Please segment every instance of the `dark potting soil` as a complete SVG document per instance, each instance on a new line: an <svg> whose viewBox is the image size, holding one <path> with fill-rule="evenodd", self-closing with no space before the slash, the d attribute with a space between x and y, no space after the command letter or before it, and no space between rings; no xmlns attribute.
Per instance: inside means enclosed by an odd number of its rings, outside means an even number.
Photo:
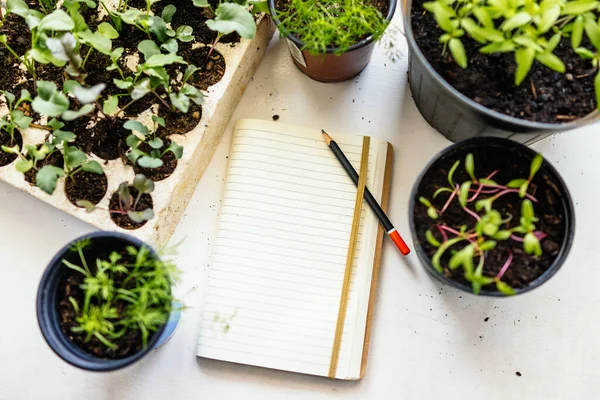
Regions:
<svg viewBox="0 0 600 400"><path fill-rule="evenodd" d="M164 112L160 114L165 120L165 126L166 135L179 134L183 135L194 129L200 121L202 116L202 107L193 102L191 102L188 113L174 112Z"/></svg>
<svg viewBox="0 0 600 400"><path fill-rule="evenodd" d="M117 350L108 348L93 336L87 342L85 332L78 333L71 330L75 327L80 325L76 322L77 315L68 297L73 297L80 306L84 303L84 292L80 287L84 280L84 276L78 272L70 270L68 274L60 281L58 289L58 309L62 329L65 335L74 343L86 352L103 359L121 359L135 354L142 350L142 336L141 331L129 329L120 338L111 340L117 346ZM85 253L87 263L94 269L96 264L96 258L107 259L113 249L104 249L100 251ZM123 249L114 249L121 254L123 262L131 264L135 263L135 258L131 256ZM122 315L128 304L125 300L113 301L118 314ZM133 289L124 285L125 275L121 276L117 274L112 285L116 287L124 287L128 289Z"/></svg>
<svg viewBox="0 0 600 400"><path fill-rule="evenodd" d="M143 97L139 99L132 103L123 110L122 109L123 113L127 116L136 116L142 113L147 110L158 102L155 96L148 94ZM126 106L130 101L131 103L131 98L127 96L123 96L119 98L119 105L121 108Z"/></svg>
<svg viewBox="0 0 600 400"><path fill-rule="evenodd" d="M145 225L147 221L139 223L133 221L125 214L115 212L113 211L121 209L118 192L115 192L111 197L109 204L110 215L112 220L121 228L132 230L137 229ZM153 208L153 201L150 194L145 193L141 196L136 208L135 211L142 211L148 208ZM138 192L133 186L129 186L129 190L130 194L134 200L137 198Z"/></svg>
<svg viewBox="0 0 600 400"><path fill-rule="evenodd" d="M64 166L64 158L61 151L55 151L44 159L38 162L36 166L37 170L33 168L28 171L24 173L24 179L32 185L36 185L36 175L39 170L44 166L49 165L61 168L61 170ZM41 144L37 145L38 150L42 145Z"/></svg>
<svg viewBox="0 0 600 400"><path fill-rule="evenodd" d="M2 130L0 130L0 147L3 146L12 147L16 145L19 145L19 150L22 149L23 143L22 136L18 129L15 129L12 139L9 134ZM7 165L13 162L18 156L15 154L5 152L0 149L0 167Z"/></svg>
<svg viewBox="0 0 600 400"><path fill-rule="evenodd" d="M217 36L217 32L210 30L204 23L209 19L213 19L214 15L210 8L203 8L195 7L192 1L170 0L164 0L157 3L153 9L157 15L161 15L162 11L167 5L171 4L175 6L177 10L171 22L172 28L176 30L179 26L186 25L192 27L194 36L197 42L203 43L210 46ZM220 39L220 43L230 43L234 44L240 42L240 36L235 32L224 36ZM209 0L209 3L214 10L219 6L219 0Z"/></svg>
<svg viewBox="0 0 600 400"><path fill-rule="evenodd" d="M98 121L91 129L91 136L86 136L91 143L91 151L99 157L105 160L114 160L120 157L124 157L128 147L126 143L126 138L131 132L122 127L126 120L122 119L116 119L113 121L103 118ZM85 148L88 148L88 144L86 144Z"/></svg>
<svg viewBox="0 0 600 400"><path fill-rule="evenodd" d="M447 177L448 171L456 160L462 161L454 175L454 181L460 183L470 179L464 169L464 159L469 152L474 154L476 176L485 177L498 168L500 170L492 179L502 185L513 179L528 176L530 162L522 158L516 159L503 151L492 151L488 149L464 150L451 158L440 161L427 171L419 187L415 200L414 220L420 244L431 259L437 249L428 243L424 234L429 229L441 243L442 238L435 224L445 224L457 230L465 223L470 231L475 225L475 219L465 212L454 198L449 208L435 221L428 217L427 208L417 200L421 196L428 198L438 210L442 209L448 198L450 193L441 193L436 199L432 199L433 193L439 188L448 186ZM552 265L560 250L566 235L565 210L558 188L542 168L534 178L528 192L540 202L534 204L535 215L540 219L536 224L536 229L549 235L541 241L543 253L541 257L526 254L523 249L523 244L512 239L497 241L497 245L493 250L486 252L483 275L490 277L496 276L508 258L508 249L512 250L514 259L501 280L516 289L523 289L539 277ZM521 215L521 199L517 193L511 193L501 197L493 203L493 208L500 212L503 220L512 214L512 219L503 229L517 225ZM458 250L465 245L459 243L449 249L442 258L442 265L448 278L470 287L470 283L463 277L463 270L459 268L453 271L447 268L452 250ZM496 291L495 285L483 286L483 290ZM481 194L478 199L486 198L492 196ZM469 209L474 209L474 203L469 203ZM524 235L514 234L520 238Z"/></svg>
<svg viewBox="0 0 600 400"><path fill-rule="evenodd" d="M173 173L177 166L177 159L173 153L169 151L164 154L161 158L163 162L162 167L150 169L141 167L136 163L133 167L135 173L144 175L148 178L156 182L166 179ZM141 143L139 147L142 151L149 154L153 149L146 143ZM159 150L162 152L169 147L171 143L170 139L163 138L164 146Z"/></svg>
<svg viewBox="0 0 600 400"><path fill-rule="evenodd" d="M0 28L0 35L7 35L7 44L20 56L24 55L27 50L31 47L31 33L25 21L25 19L15 14L8 14ZM4 46L0 46L0 47L4 48Z"/></svg>
<svg viewBox="0 0 600 400"><path fill-rule="evenodd" d="M185 61L199 68L189 79L188 83L196 87L201 90L205 90L217 83L223 78L226 67L225 59L219 52L215 50L208 56L210 49L209 47L204 47L192 50L189 46L187 48L181 49L179 54L183 57ZM178 69L183 73L187 66L178 64L174 67Z"/></svg>
<svg viewBox="0 0 600 400"><path fill-rule="evenodd" d="M567 122L586 115L596 108L593 80L595 76L595 70L589 61L584 61L573 51L569 40L563 38L554 53L566 64L566 74L557 73L535 61L530 73L518 87L513 84L516 66L513 53L486 55L479 53L480 44L464 35L462 39L468 59L468 66L465 71L455 63L449 51L442 55L442 44L438 41L443 32L437 25L432 14L424 10L422 6L424 0L414 0L412 10L412 28L417 45L433 68L451 85L460 92L483 106L508 115L532 121L551 123ZM585 40L582 46L589 47Z"/></svg>
<svg viewBox="0 0 600 400"><path fill-rule="evenodd" d="M104 197L107 191L108 185L106 174L98 174L82 171L75 175L73 180L69 176L65 181L65 195L72 204L77 205L77 200L87 200L94 204L98 204Z"/></svg>

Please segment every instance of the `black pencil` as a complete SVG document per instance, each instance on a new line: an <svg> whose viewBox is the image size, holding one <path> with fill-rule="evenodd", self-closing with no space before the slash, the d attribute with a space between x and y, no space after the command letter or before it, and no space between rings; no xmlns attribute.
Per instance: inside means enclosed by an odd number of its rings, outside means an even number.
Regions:
<svg viewBox="0 0 600 400"><path fill-rule="evenodd" d="M369 190L365 187L364 197L368 204L376 215L383 226L386 230L388 235L404 256L410 253L410 249L400 235L387 216ZM335 141L323 130L322 131L326 142L332 151L352 180L356 186L358 185L359 175Z"/></svg>

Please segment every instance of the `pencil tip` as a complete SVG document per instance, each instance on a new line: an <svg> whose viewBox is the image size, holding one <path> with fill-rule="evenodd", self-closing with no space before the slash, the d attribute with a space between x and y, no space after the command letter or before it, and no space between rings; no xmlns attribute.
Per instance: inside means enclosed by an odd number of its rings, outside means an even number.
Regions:
<svg viewBox="0 0 600 400"><path fill-rule="evenodd" d="M322 128L321 130L322 134L323 134L327 145L329 145L332 140L332 139Z"/></svg>

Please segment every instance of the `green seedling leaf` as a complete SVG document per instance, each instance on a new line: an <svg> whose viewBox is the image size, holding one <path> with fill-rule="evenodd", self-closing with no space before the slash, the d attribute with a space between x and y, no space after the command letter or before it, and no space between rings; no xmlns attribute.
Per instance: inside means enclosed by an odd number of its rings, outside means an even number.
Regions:
<svg viewBox="0 0 600 400"><path fill-rule="evenodd" d="M137 161L138 165L144 168L153 169L161 167L163 165L163 161L159 158L155 158L147 156L141 156L141 157L137 159Z"/></svg>
<svg viewBox="0 0 600 400"><path fill-rule="evenodd" d="M583 35L583 17L584 16L580 15L574 20L571 35L571 42L573 50L578 49L582 41Z"/></svg>
<svg viewBox="0 0 600 400"><path fill-rule="evenodd" d="M193 0L193 5L196 7L204 8L206 7L210 7L208 0Z"/></svg>
<svg viewBox="0 0 600 400"><path fill-rule="evenodd" d="M266 1L259 1L261 2L254 3L253 6L252 10L252 14L255 15L259 13L264 13L269 14L268 2Z"/></svg>
<svg viewBox="0 0 600 400"><path fill-rule="evenodd" d="M440 193L447 192L452 193L453 191L452 189L444 187L437 189L434 193L432 197L435 199Z"/></svg>
<svg viewBox="0 0 600 400"><path fill-rule="evenodd" d="M116 111L118 107L118 97L114 96L109 96L109 98L103 102L103 112L108 115L113 115Z"/></svg>
<svg viewBox="0 0 600 400"><path fill-rule="evenodd" d="M430 218L434 220L438 219L439 217L439 216L436 209L432 207L431 207L427 209L427 213Z"/></svg>
<svg viewBox="0 0 600 400"><path fill-rule="evenodd" d="M53 193L56 187L57 180L64 176L64 171L60 168L50 165L46 165L39 170L36 175L36 185L45 192L49 194Z"/></svg>
<svg viewBox="0 0 600 400"><path fill-rule="evenodd" d="M556 4L551 6L544 10L538 23L537 24L539 33L545 33L555 24L559 17L561 13L561 8L559 4Z"/></svg>
<svg viewBox="0 0 600 400"><path fill-rule="evenodd" d="M509 188L518 188L522 186L528 180L524 179L514 179L510 181L509 181L506 186Z"/></svg>
<svg viewBox="0 0 600 400"><path fill-rule="evenodd" d="M507 32L513 30L529 23L532 19L531 15L525 11L521 11L516 14L512 17L504 21L500 27L501 31Z"/></svg>
<svg viewBox="0 0 600 400"><path fill-rule="evenodd" d="M114 29L112 25L106 22L102 22L98 27L98 32L103 36L109 39L116 39L120 36L119 35L118 31Z"/></svg>
<svg viewBox="0 0 600 400"><path fill-rule="evenodd" d="M162 127L164 127L166 126L165 119L156 115L152 115L152 117L151 118L154 123Z"/></svg>
<svg viewBox="0 0 600 400"><path fill-rule="evenodd" d="M79 33L79 37L82 42L92 47L99 52L103 54L110 55L111 53L112 44L111 40L107 37L97 32L92 33L89 29L83 32Z"/></svg>
<svg viewBox="0 0 600 400"><path fill-rule="evenodd" d="M33 118L26 116L22 111L18 110L13 110L11 114L11 121L16 124L19 128L23 129L27 129L29 127L33 120Z"/></svg>
<svg viewBox="0 0 600 400"><path fill-rule="evenodd" d="M164 8L161 16L165 23L170 23L177 10L175 6L171 4L169 4Z"/></svg>
<svg viewBox="0 0 600 400"><path fill-rule="evenodd" d="M517 64L517 70L515 76L515 85L520 85L525 78L529 72L533 63L535 56L535 49L528 47L520 49L515 52L515 60Z"/></svg>
<svg viewBox="0 0 600 400"><path fill-rule="evenodd" d="M74 95L80 103L85 104L93 103L97 100L101 93L106 87L105 83L101 83L88 88L86 88L81 86L77 86L73 87L73 93Z"/></svg>
<svg viewBox="0 0 600 400"><path fill-rule="evenodd" d="M91 160L85 163L81 166L83 171L92 173L100 175L102 175L104 172L100 164L96 161Z"/></svg>
<svg viewBox="0 0 600 400"><path fill-rule="evenodd" d="M508 230L499 230L493 235L491 235L491 238L497 240L505 240L509 239L512 233Z"/></svg>
<svg viewBox="0 0 600 400"><path fill-rule="evenodd" d="M155 186L153 181L142 174L137 174L134 179L133 183L133 187L140 193L145 194L149 194L153 192L155 187Z"/></svg>
<svg viewBox="0 0 600 400"><path fill-rule="evenodd" d="M516 291L510 286L504 282L497 280L496 283L496 287L499 292L504 294L508 296L516 295Z"/></svg>
<svg viewBox="0 0 600 400"><path fill-rule="evenodd" d="M159 48L155 42L151 40L142 40L138 45L138 50L144 55L144 59L147 60L151 58L152 56L156 55L161 54L161 52Z"/></svg>
<svg viewBox="0 0 600 400"><path fill-rule="evenodd" d="M149 134L149 129L144 125L141 122L133 120L127 120L123 125L124 128L128 130L135 131L139 132L146 136L147 135Z"/></svg>
<svg viewBox="0 0 600 400"><path fill-rule="evenodd" d="M96 209L95 205L91 202L87 200L77 200L76 203L77 206L81 208L85 208L87 213L91 213L92 212Z"/></svg>
<svg viewBox="0 0 600 400"><path fill-rule="evenodd" d="M26 160L22 159L18 159L15 164L15 167L18 171L22 173L26 173L27 172L33 168L34 164L33 160L29 160L29 159Z"/></svg>
<svg viewBox="0 0 600 400"><path fill-rule="evenodd" d="M535 59L542 64L555 71L561 73L565 72L566 68L564 64L558 57L553 54L549 52L543 53L537 53Z"/></svg>
<svg viewBox="0 0 600 400"><path fill-rule="evenodd" d="M568 1L563 4L561 15L580 15L586 12L594 10L598 7L598 1L581 0L576 1Z"/></svg>
<svg viewBox="0 0 600 400"><path fill-rule="evenodd" d="M85 163L87 159L86 154L82 151L74 147L67 147L64 152L65 163L68 168L73 169L78 167Z"/></svg>
<svg viewBox="0 0 600 400"><path fill-rule="evenodd" d="M474 158L472 153L470 153L466 156L465 161L465 169L468 174L472 180L473 182L477 182L474 171L475 168L474 163Z"/></svg>
<svg viewBox="0 0 600 400"><path fill-rule="evenodd" d="M5 3L7 8L10 13L15 14L23 18L28 17L26 16L30 15L31 11L27 5L23 0L9 0Z"/></svg>
<svg viewBox="0 0 600 400"><path fill-rule="evenodd" d="M132 81L128 80L123 80L114 78L113 81L114 84L120 89L127 89L134 85L133 84Z"/></svg>
<svg viewBox="0 0 600 400"><path fill-rule="evenodd" d="M64 142L68 142L72 141L76 139L76 135L74 133L66 131L58 130L56 130L52 132L52 134L56 140L60 143Z"/></svg>
<svg viewBox="0 0 600 400"><path fill-rule="evenodd" d="M436 239L431 231L432 230L427 230L425 234L426 239L428 243L435 247L440 247L441 243Z"/></svg>
<svg viewBox="0 0 600 400"><path fill-rule="evenodd" d="M423 8L430 12L434 14L434 17L440 28L447 32L453 32L455 28L453 21L456 16L456 12L451 8L444 3L435 1L436 2L429 2L423 3Z"/></svg>
<svg viewBox="0 0 600 400"><path fill-rule="evenodd" d="M37 81L37 88L38 94L34 99L32 103L33 109L37 112L52 117L58 117L68 110L70 104L68 99L62 92L58 91L56 84L54 82L44 81Z"/></svg>
<svg viewBox="0 0 600 400"><path fill-rule="evenodd" d="M483 199L476 201L475 206L476 211L480 211L484 208L486 212L490 212L492 208L493 199L491 196L490 198L484 199Z"/></svg>
<svg viewBox="0 0 600 400"><path fill-rule="evenodd" d="M19 154L20 152L20 147L17 145L16 145L12 147L2 145L1 148L4 152L11 154Z"/></svg>
<svg viewBox="0 0 600 400"><path fill-rule="evenodd" d="M59 9L55 11L41 19L37 29L41 31L69 31L73 30L75 26L74 22L70 16L64 11Z"/></svg>
<svg viewBox="0 0 600 400"><path fill-rule="evenodd" d="M154 54L143 64L147 67L158 67L172 64L177 63L182 64L186 64L182 57L172 53L167 54Z"/></svg>
<svg viewBox="0 0 600 400"><path fill-rule="evenodd" d="M540 243L536 236L532 232L528 232L523 239L523 243L524 249L527 254L532 254L538 257L542 255L542 251Z"/></svg>
<svg viewBox="0 0 600 400"><path fill-rule="evenodd" d="M459 203L460 203L462 207L466 207L469 196L469 191L472 184L472 182L471 181L467 181L463 183L462 183L460 187L459 194Z"/></svg>
<svg viewBox="0 0 600 400"><path fill-rule="evenodd" d="M158 149L162 148L163 144L163 140L161 138L157 137L156 137L146 142L154 149Z"/></svg>
<svg viewBox="0 0 600 400"><path fill-rule="evenodd" d="M587 60L594 59L595 57L595 53L583 47L578 47L580 48L575 49L575 51L582 59Z"/></svg>
<svg viewBox="0 0 600 400"><path fill-rule="evenodd" d="M75 111L69 110L64 112L62 115L62 119L66 121L71 121L76 119L84 115L86 115L94 111L94 106L91 104L86 104L79 109L81 110Z"/></svg>
<svg viewBox="0 0 600 400"><path fill-rule="evenodd" d="M538 172L542 165L544 160L542 155L538 153L534 157L531 163L530 168L529 180L531 181L537 172Z"/></svg>
<svg viewBox="0 0 600 400"><path fill-rule="evenodd" d="M137 100L143 97L150 92L150 80L148 79L144 79L138 83L133 89L131 93L131 97L133 100Z"/></svg>
<svg viewBox="0 0 600 400"><path fill-rule="evenodd" d="M256 23L247 8L238 4L230 3L221 3L217 8L215 12L215 18L207 20L206 24L209 29L216 31L223 35L231 33L235 31L243 38L250 39L254 37L256 33Z"/></svg>
<svg viewBox="0 0 600 400"><path fill-rule="evenodd" d="M491 43L481 48L480 52L484 54L488 54L499 53L510 52L515 51L516 47L515 43L509 40L504 41Z"/></svg>
<svg viewBox="0 0 600 400"><path fill-rule="evenodd" d="M134 134L130 134L126 139L126 143L129 147L133 148L137 148L139 144L142 141Z"/></svg>
<svg viewBox="0 0 600 400"><path fill-rule="evenodd" d="M429 208L432 208L433 206L429 200L423 197L419 197L419 202Z"/></svg>
<svg viewBox="0 0 600 400"><path fill-rule="evenodd" d="M526 182L522 184L519 189L519 196L522 198L524 198L527 192L529 185L529 181L524 181Z"/></svg>
<svg viewBox="0 0 600 400"><path fill-rule="evenodd" d="M173 153L177 159L180 159L182 157L183 153L183 146L178 145L176 142L172 141L167 150Z"/></svg>
<svg viewBox="0 0 600 400"><path fill-rule="evenodd" d="M497 243L497 242L493 240L489 240L484 242L479 245L480 249L484 251L489 251L495 248Z"/></svg>
<svg viewBox="0 0 600 400"><path fill-rule="evenodd" d="M451 246L465 239L463 238L453 238L445 242L441 245L433 256L431 261L433 266L439 273L443 273L443 268L441 265L441 258L447 249L448 250Z"/></svg>
<svg viewBox="0 0 600 400"><path fill-rule="evenodd" d="M463 69L467 68L467 58L465 50L463 45L459 38L452 38L448 43L449 48L452 55L456 63Z"/></svg>
<svg viewBox="0 0 600 400"><path fill-rule="evenodd" d="M179 41L184 42L190 42L194 40L193 32L193 28L189 26L185 25L177 28L176 33L176 37Z"/></svg>
<svg viewBox="0 0 600 400"><path fill-rule="evenodd" d="M172 104L180 111L184 113L187 113L189 109L190 101L189 97L183 94L179 93L170 93L169 97Z"/></svg>
<svg viewBox="0 0 600 400"><path fill-rule="evenodd" d="M154 216L153 210L149 208L146 209L138 212L139 211L128 211L127 214L128 216L133 222L140 223L147 221L153 218Z"/></svg>
<svg viewBox="0 0 600 400"><path fill-rule="evenodd" d="M535 217L534 212L533 204L530 199L526 199L522 201L521 212L521 216L527 220L528 221L533 221Z"/></svg>
<svg viewBox="0 0 600 400"><path fill-rule="evenodd" d="M154 34L161 43L166 41L168 38L167 31L167 27L165 22L162 18L157 16L154 16L149 19L150 24L149 31Z"/></svg>
<svg viewBox="0 0 600 400"><path fill-rule="evenodd" d="M178 49L179 49L177 40L173 39L169 39L164 43L160 45L161 49L163 49L170 53L177 53Z"/></svg>
<svg viewBox="0 0 600 400"><path fill-rule="evenodd" d="M584 18L584 29L588 38L593 45L596 49L600 49L600 29L598 25L593 18Z"/></svg>
<svg viewBox="0 0 600 400"><path fill-rule="evenodd" d="M548 42L545 48L545 52L553 52L560 42L562 38L562 37L561 33L555 33Z"/></svg>
<svg viewBox="0 0 600 400"><path fill-rule="evenodd" d="M456 170L460 164L460 161L456 161L451 168L448 174L448 182L451 188L453 188L456 186L453 181L453 175Z"/></svg>

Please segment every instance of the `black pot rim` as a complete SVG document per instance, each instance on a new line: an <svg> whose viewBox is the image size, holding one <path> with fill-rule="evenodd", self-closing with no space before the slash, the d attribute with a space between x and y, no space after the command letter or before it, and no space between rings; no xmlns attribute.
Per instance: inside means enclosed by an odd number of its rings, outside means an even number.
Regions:
<svg viewBox="0 0 600 400"><path fill-rule="evenodd" d="M373 42L373 35L368 37L349 47L343 54L348 53L352 51L363 47L368 45ZM281 22L276 15L275 0L268 0L267 2L269 10L270 15L278 29L281 23ZM390 4L387 16L386 21L391 21L395 11L397 4L397 0L390 0ZM293 42L300 49L304 47L304 43L296 36L290 33L286 38ZM327 48L324 54L332 54L337 52L340 48Z"/></svg>
<svg viewBox="0 0 600 400"><path fill-rule="evenodd" d="M405 0L406 9L403 17L405 34L410 50L412 56L418 58L421 63L440 83L442 88L448 93L456 98L459 103L472 108L490 118L502 120L510 124L519 125L530 130L550 130L554 131L561 130L571 130L583 126L600 119L600 113L596 110L585 116L570 122L562 123L548 123L531 121L510 116L483 106L461 93L451 85L433 68L416 43L412 29L411 20L412 0Z"/></svg>
<svg viewBox="0 0 600 400"><path fill-rule="evenodd" d="M424 251L417 238L414 214L418 189L426 173L442 158L464 146L483 144L496 144L502 146L512 146L518 150L534 157L537 152L517 142L507 139L495 137L475 137L459 142L447 147L436 154L421 171L415 182L411 191L409 203L409 222L416 253L427 271L444 283L473 295L471 287L464 285L449 278L435 270L428 256L420 256ZM517 295L533 290L549 280L560 268L565 261L572 246L575 230L575 211L570 193L564 181L558 172L546 159L541 167L554 175L557 185L563 194L565 210L565 236L558 255L552 264L543 274L533 281L525 288L515 290ZM495 291L482 290L478 296L505 297L511 297Z"/></svg>
<svg viewBox="0 0 600 400"><path fill-rule="evenodd" d="M46 296L43 289L53 278L54 270L62 264L62 259L71 246L73 242L86 238L94 240L108 238L120 240L137 247L146 246L152 254L158 256L154 249L142 241L132 236L117 232L99 231L82 235L72 240L58 251L49 263L42 276L38 289L36 303L36 309L38 325L45 340L54 353L71 365L89 371L99 372L114 371L131 365L149 353L156 345L166 325L154 332L148 341L146 348L137 353L123 359L106 359L98 358L86 352L67 338L58 323L54 325L47 310Z"/></svg>

